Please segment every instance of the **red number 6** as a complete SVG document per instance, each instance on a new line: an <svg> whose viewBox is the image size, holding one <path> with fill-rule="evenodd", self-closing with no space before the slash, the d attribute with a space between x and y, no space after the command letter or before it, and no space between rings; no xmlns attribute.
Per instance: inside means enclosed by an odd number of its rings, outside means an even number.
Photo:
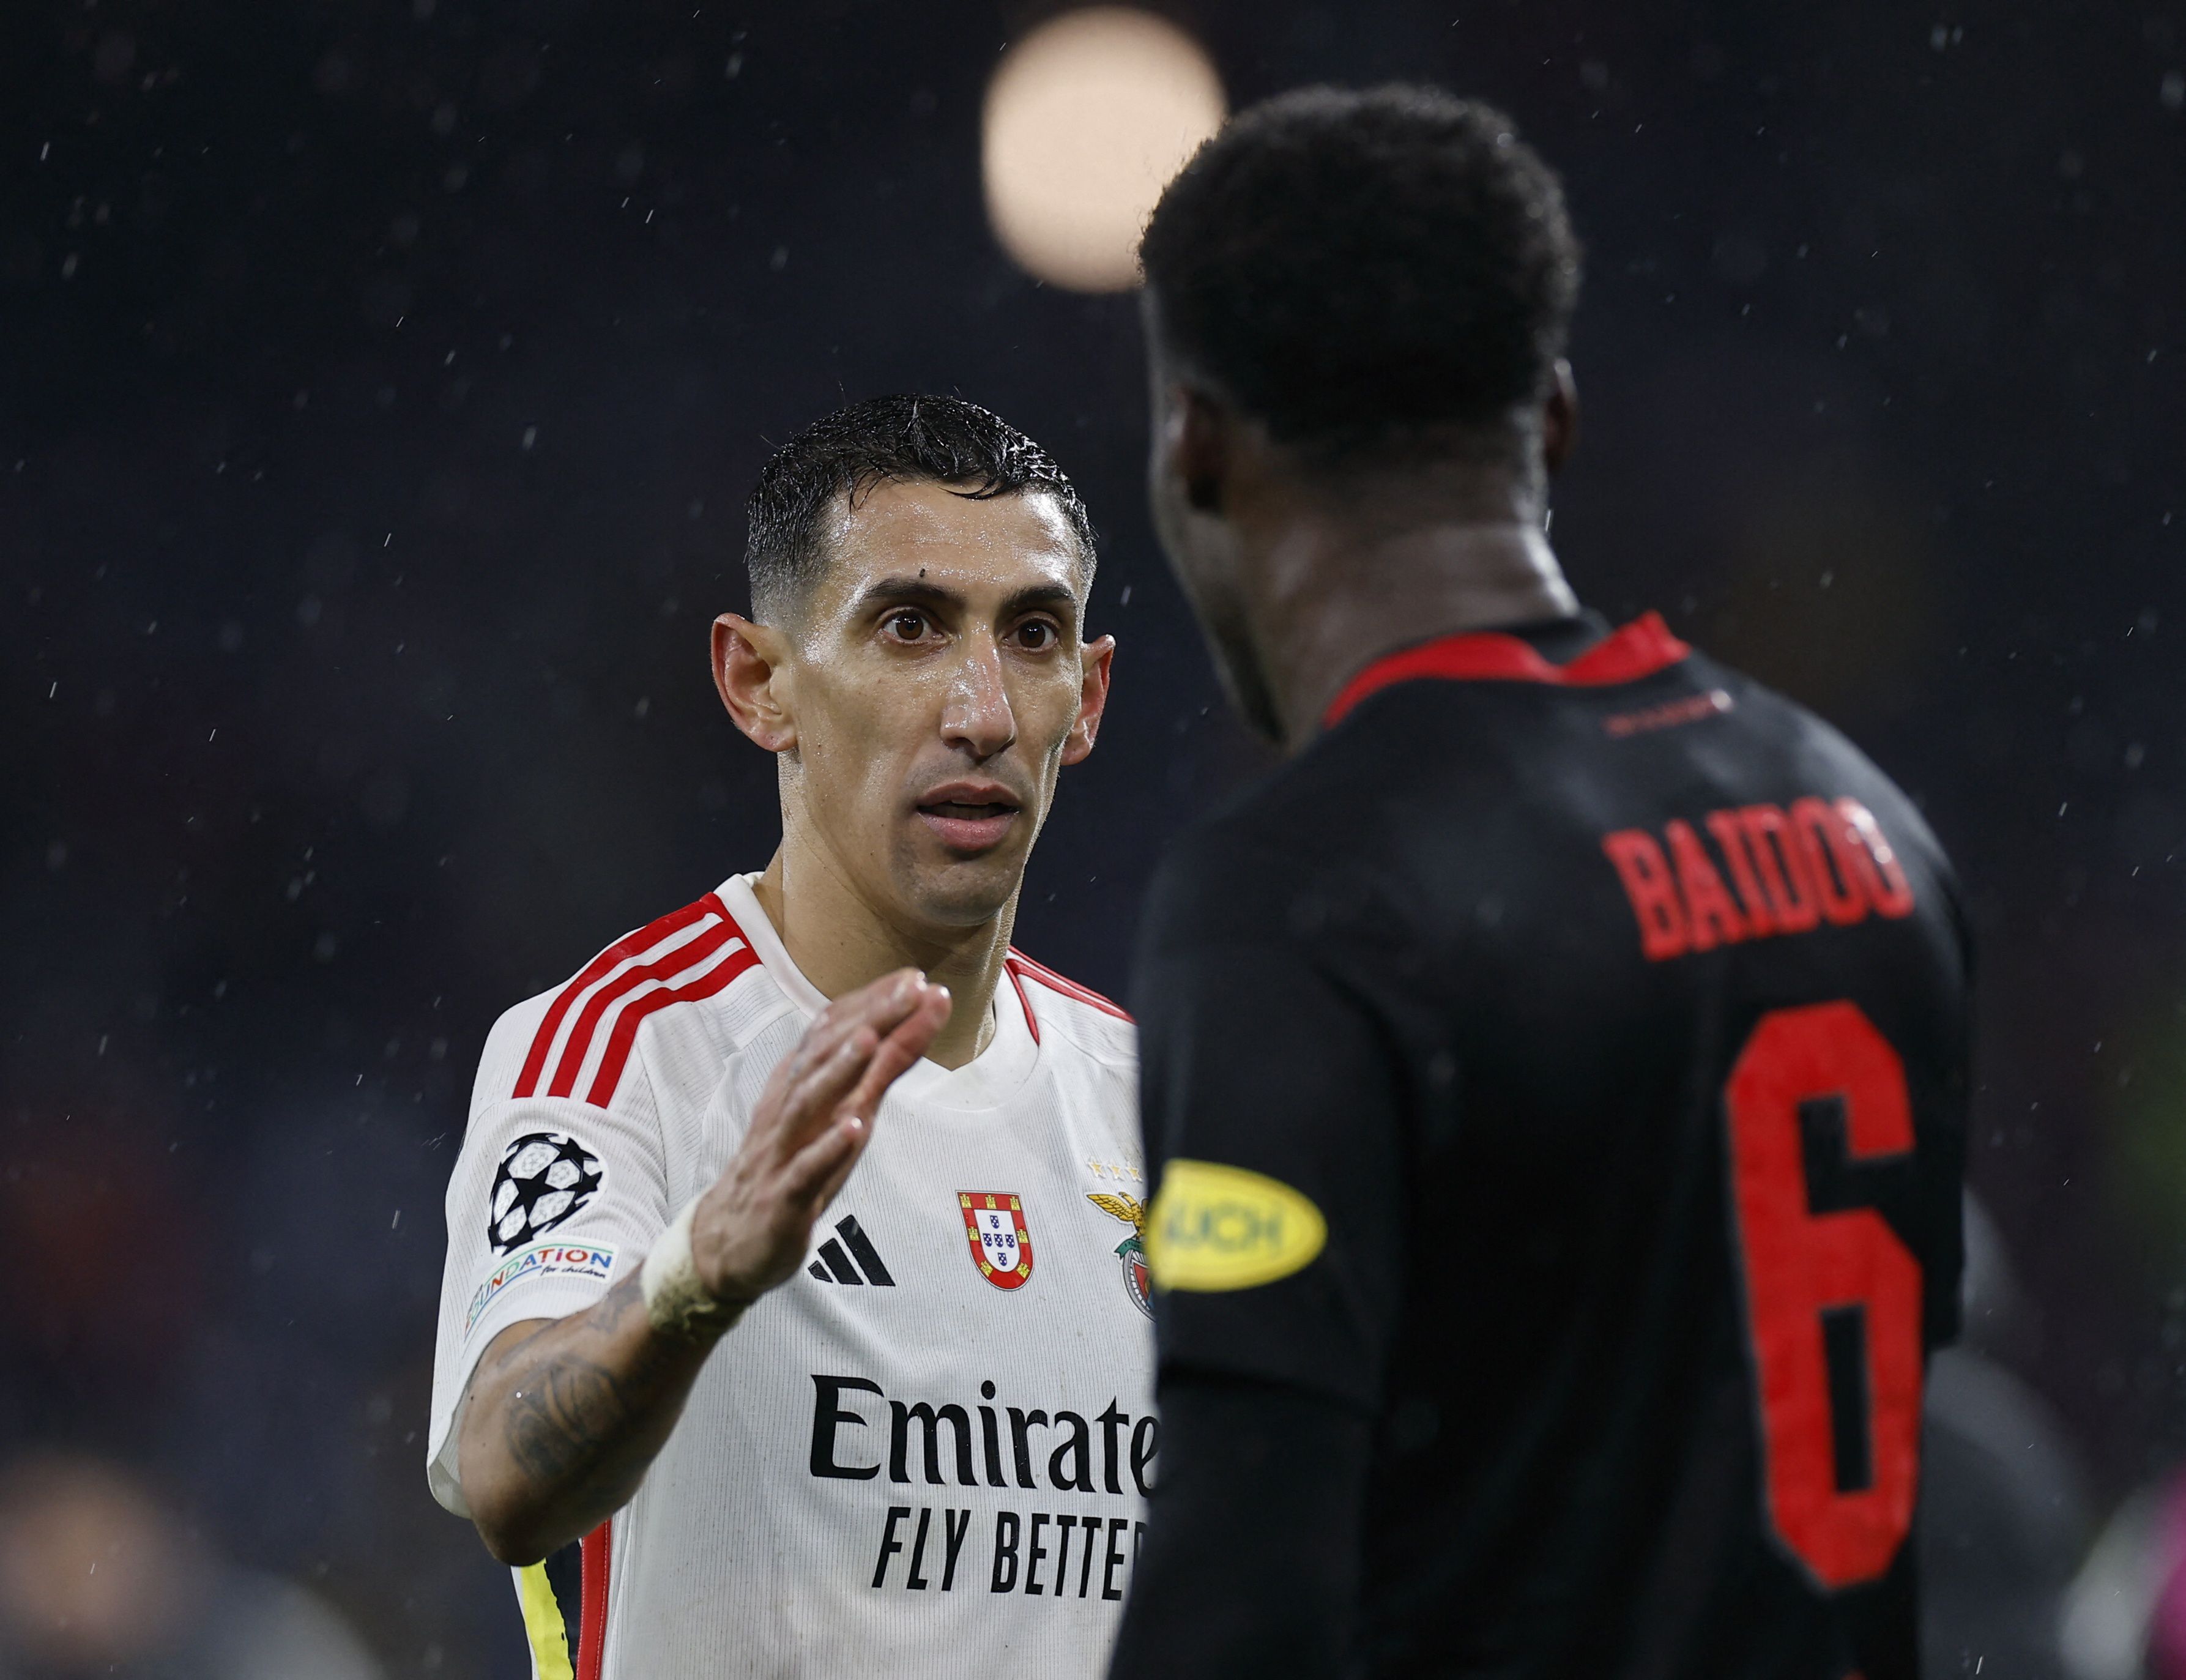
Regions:
<svg viewBox="0 0 2186 1680"><path fill-rule="evenodd" d="M1761 1019L1740 1055L1726 1088L1733 1190L1759 1395L1768 1510L1780 1537L1824 1585L1836 1589L1873 1578L1888 1569L1911 1525L1917 1479L1923 1370L1920 1266L1881 1217L1869 1207L1815 1214L1809 1207L1799 1112L1803 1104L1835 1099L1842 1105L1849 1156L1857 1162L1908 1152L1915 1142L1903 1063L1894 1049L1853 1003L1839 1001L1771 1011ZM1864 1324L1866 1486L1847 1487L1836 1448L1848 1420L1833 1419L1824 1318L1841 1313L1840 1326Z"/></svg>

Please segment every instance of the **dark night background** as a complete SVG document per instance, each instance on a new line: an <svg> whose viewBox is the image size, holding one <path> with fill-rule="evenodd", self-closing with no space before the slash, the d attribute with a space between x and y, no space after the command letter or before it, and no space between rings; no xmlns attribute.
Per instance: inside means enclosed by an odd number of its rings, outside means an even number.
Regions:
<svg viewBox="0 0 2186 1680"><path fill-rule="evenodd" d="M1228 722L1142 510L1143 397L1134 303L1038 286L989 235L978 173L980 95L1000 50L1052 7L302 0L283 5L81 2L11 7L0 36L0 1503L67 1473L177 1515L187 1552L303 1582L350 1619L389 1674L524 1672L507 1577L426 1493L422 1448L446 1180L487 1026L619 933L767 859L776 836L772 770L721 718L704 667L707 620L741 600L742 499L771 445L841 400L906 388L960 391L1048 444L1083 488L1105 540L1094 620L1123 643L1101 751L1071 776L1034 865L1017 944L1075 978L1119 993L1141 887L1165 838L1258 760ZM1207 42L1236 104L1307 80L1431 79L1501 102L1566 177L1590 263L1573 357L1587 420L1553 533L1580 591L1617 619L1642 608L1835 719L1920 798L1965 876L1982 943L1981 1066L1970 1171L2017 1274L2016 1302L1976 1336L2079 1470L2067 1571L2104 1519L2186 1454L2186 10L2174 5L1611 4L1592 0L1206 4L1161 8ZM79 1672L36 1644L0 1538L0 1674Z"/></svg>

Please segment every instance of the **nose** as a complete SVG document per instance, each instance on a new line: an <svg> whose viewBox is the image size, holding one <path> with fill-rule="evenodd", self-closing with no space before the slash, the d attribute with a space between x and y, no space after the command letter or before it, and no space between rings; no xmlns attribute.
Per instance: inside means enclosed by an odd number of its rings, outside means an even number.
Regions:
<svg viewBox="0 0 2186 1680"><path fill-rule="evenodd" d="M989 640L973 638L967 644L966 655L950 680L939 723L944 741L963 748L976 760L984 762L1014 742L1017 731L1004 677L1000 647Z"/></svg>

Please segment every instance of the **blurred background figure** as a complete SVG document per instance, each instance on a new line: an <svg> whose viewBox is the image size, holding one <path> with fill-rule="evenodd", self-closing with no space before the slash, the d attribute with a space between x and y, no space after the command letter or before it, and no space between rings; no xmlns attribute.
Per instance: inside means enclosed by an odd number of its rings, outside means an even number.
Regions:
<svg viewBox="0 0 2186 1680"><path fill-rule="evenodd" d="M382 1680L384 1672L338 1615L304 1586L234 1566L181 1522L121 1465L91 1458L54 1454L25 1456L0 1469L0 1675L6 1680L69 1680L70 1677L118 1675L137 1680Z"/></svg>
<svg viewBox="0 0 2186 1680"><path fill-rule="evenodd" d="M2071 1680L2170 1680L2186 1671L2178 1659L2177 1643L2163 1628L2166 1599L2177 1597L2178 1576L2186 1549L2178 1543L2178 1514L2180 1489L2176 1477L2167 1477L2129 1496L2105 1526L2066 1597L2060 1631L2061 1654Z"/></svg>
<svg viewBox="0 0 2186 1680"><path fill-rule="evenodd" d="M1923 1664L1929 1680L1978 1673L1986 1680L2057 1680L2064 1672L2059 1632L2065 1595L2085 1550L2089 1518L2084 1476L2063 1424L2045 1400L2003 1362L2027 1346L2033 1330L1995 1223L1970 1195L1966 1201L1963 1331L1959 1341L1931 1359L1926 1396L1920 1566L1923 1588Z"/></svg>
<svg viewBox="0 0 2186 1680"><path fill-rule="evenodd" d="M2062 1626L2062 1651L2070 1680L2178 1680L2186 1676L2186 1471L2173 1470L2129 1497L2106 1525L2069 1592Z"/></svg>

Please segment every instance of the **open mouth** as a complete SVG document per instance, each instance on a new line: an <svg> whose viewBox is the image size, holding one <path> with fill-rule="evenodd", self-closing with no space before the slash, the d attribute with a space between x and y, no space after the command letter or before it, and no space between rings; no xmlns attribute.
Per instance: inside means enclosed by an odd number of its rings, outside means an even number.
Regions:
<svg viewBox="0 0 2186 1680"><path fill-rule="evenodd" d="M946 787L936 791L936 797L918 803L917 815L948 847L956 851L978 852L991 848L1006 838L1021 810L1017 800L1002 789Z"/></svg>

